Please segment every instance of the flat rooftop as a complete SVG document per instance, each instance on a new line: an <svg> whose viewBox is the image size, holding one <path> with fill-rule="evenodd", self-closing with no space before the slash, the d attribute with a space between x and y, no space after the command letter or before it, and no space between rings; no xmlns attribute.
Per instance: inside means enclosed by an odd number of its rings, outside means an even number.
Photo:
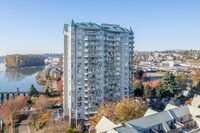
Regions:
<svg viewBox="0 0 200 133"><path fill-rule="evenodd" d="M146 76L149 77L160 77L165 76L163 74L159 73L146 73Z"/></svg>

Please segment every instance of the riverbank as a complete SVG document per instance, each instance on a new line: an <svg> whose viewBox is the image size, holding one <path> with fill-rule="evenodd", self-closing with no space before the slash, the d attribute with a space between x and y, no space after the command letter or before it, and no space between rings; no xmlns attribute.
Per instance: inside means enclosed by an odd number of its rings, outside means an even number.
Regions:
<svg viewBox="0 0 200 133"><path fill-rule="evenodd" d="M10 67L6 65L5 65L7 69L16 69L21 70L25 69L36 68L45 67L45 65L36 66L32 66L22 67Z"/></svg>
<svg viewBox="0 0 200 133"><path fill-rule="evenodd" d="M39 71L35 77L38 84L42 85L46 85L47 81L45 74L45 72L41 71L40 72Z"/></svg>

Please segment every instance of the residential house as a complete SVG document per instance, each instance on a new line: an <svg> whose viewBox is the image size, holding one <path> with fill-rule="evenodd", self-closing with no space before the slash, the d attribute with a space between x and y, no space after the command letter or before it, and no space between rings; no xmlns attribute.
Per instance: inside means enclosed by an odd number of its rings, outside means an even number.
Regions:
<svg viewBox="0 0 200 133"><path fill-rule="evenodd" d="M136 119L124 122L119 124L115 124L109 120L106 117L102 117L102 118L96 126L95 128L97 133L181 133L179 132L186 133L196 133L200 132L200 109L198 108L193 107L189 105L185 105L187 106L177 107L168 107L172 109L169 109L158 113L151 110L147 110L147 112L150 112L149 116L148 113L143 117Z"/></svg>

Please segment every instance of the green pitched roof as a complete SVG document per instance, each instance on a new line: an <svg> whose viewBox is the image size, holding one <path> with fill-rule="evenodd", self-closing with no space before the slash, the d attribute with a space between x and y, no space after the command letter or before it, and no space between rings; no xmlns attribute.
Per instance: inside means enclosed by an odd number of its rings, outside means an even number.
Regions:
<svg viewBox="0 0 200 133"><path fill-rule="evenodd" d="M74 19L72 19L69 25L70 26L75 26L75 24L73 20Z"/></svg>
<svg viewBox="0 0 200 133"><path fill-rule="evenodd" d="M91 29L102 30L112 32L117 32L128 33L133 34L133 32L131 28L131 27L128 29L122 27L118 25L104 24L99 25L95 23L89 22L74 23L73 18L70 23L71 24L64 24L64 30L67 31L68 31L68 26L74 26L75 28L84 29Z"/></svg>
<svg viewBox="0 0 200 133"><path fill-rule="evenodd" d="M129 28L130 33L133 33L131 26Z"/></svg>
<svg viewBox="0 0 200 133"><path fill-rule="evenodd" d="M68 32L68 24L64 24L63 32L64 34L64 31Z"/></svg>
<svg viewBox="0 0 200 133"><path fill-rule="evenodd" d="M83 22L81 23L76 23L76 28L90 29L102 29L101 26L98 25L98 24L90 22Z"/></svg>

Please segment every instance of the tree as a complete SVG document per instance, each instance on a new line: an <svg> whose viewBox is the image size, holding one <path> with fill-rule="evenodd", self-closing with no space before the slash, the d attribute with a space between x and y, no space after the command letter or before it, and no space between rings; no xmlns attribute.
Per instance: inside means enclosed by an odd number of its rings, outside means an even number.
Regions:
<svg viewBox="0 0 200 133"><path fill-rule="evenodd" d="M144 92L143 96L147 98L150 98L151 96L151 89L149 85L147 83L144 87Z"/></svg>
<svg viewBox="0 0 200 133"><path fill-rule="evenodd" d="M14 124L14 120L15 122L20 115L21 115L22 111L22 109L28 105L28 103L27 99L23 96L19 96L16 98L10 98L10 99L5 101L1 107L2 109L2 116L4 120L7 124L11 124L11 131L9 132L13 132L12 129L12 128Z"/></svg>
<svg viewBox="0 0 200 133"><path fill-rule="evenodd" d="M57 64L62 65L63 63L62 59L60 57L59 60Z"/></svg>
<svg viewBox="0 0 200 133"><path fill-rule="evenodd" d="M152 82L146 81L147 82L142 82L143 86L144 86L148 85L151 89L152 87Z"/></svg>
<svg viewBox="0 0 200 133"><path fill-rule="evenodd" d="M44 57L39 55L30 55L32 54L24 55L15 54L13 55L6 55L6 66L10 68L19 68L23 67L36 66L40 66L45 64L44 61Z"/></svg>
<svg viewBox="0 0 200 133"><path fill-rule="evenodd" d="M161 80L155 80L151 82L151 87L154 88L157 86L159 86L161 89Z"/></svg>
<svg viewBox="0 0 200 133"><path fill-rule="evenodd" d="M185 101L184 104L185 105L191 104L194 98L192 96L191 98Z"/></svg>
<svg viewBox="0 0 200 133"><path fill-rule="evenodd" d="M49 100L51 99L46 96L42 95L41 95L36 102L34 106L37 111L42 114L46 112L48 110L46 109L51 109L53 106L53 104L51 100Z"/></svg>
<svg viewBox="0 0 200 133"><path fill-rule="evenodd" d="M61 79L58 83L58 90L62 92L63 90L63 80Z"/></svg>
<svg viewBox="0 0 200 133"><path fill-rule="evenodd" d="M136 71L135 69L134 76L134 80L140 80L145 78L144 71L141 69L137 69Z"/></svg>
<svg viewBox="0 0 200 133"><path fill-rule="evenodd" d="M61 80L61 76L58 76L53 79L57 81L57 82Z"/></svg>
<svg viewBox="0 0 200 133"><path fill-rule="evenodd" d="M118 124L126 121L135 119L143 116L146 111L146 107L141 104L136 102L135 100L129 98L125 98L120 101L115 103L107 102L103 105L100 108L100 109L96 115L95 113L95 117L94 119L89 122L91 122L91 126L95 127L95 126L99 121L102 117L103 116L105 116L110 120L116 124Z"/></svg>
<svg viewBox="0 0 200 133"><path fill-rule="evenodd" d="M200 71L198 70L196 70L194 75L193 78L193 83L194 81L193 86L196 87L200 88Z"/></svg>
<svg viewBox="0 0 200 133"><path fill-rule="evenodd" d="M157 97L161 97L161 88L158 86L157 86L154 88L155 92L155 96Z"/></svg>
<svg viewBox="0 0 200 133"><path fill-rule="evenodd" d="M36 97L40 94L39 93L36 89L32 83L31 87L28 92L28 96L31 97Z"/></svg>
<svg viewBox="0 0 200 133"><path fill-rule="evenodd" d="M142 97L143 95L143 86L141 82L139 81L140 82L136 82L134 85L134 92L135 96L139 96Z"/></svg>
<svg viewBox="0 0 200 133"><path fill-rule="evenodd" d="M186 76L183 72L179 72L176 76L176 81L175 79L177 87L182 90L182 89L186 89L187 87L187 83L188 81Z"/></svg>
<svg viewBox="0 0 200 133"><path fill-rule="evenodd" d="M49 95L50 87L50 83L51 81L49 77L46 83L45 88L41 91L45 92L46 95Z"/></svg>
<svg viewBox="0 0 200 133"><path fill-rule="evenodd" d="M51 117L51 113L50 109L52 109L55 102L56 101L52 101L54 100L47 97L48 96L40 95L36 102L35 103L33 107L34 107L34 109L30 114L31 123L34 125L35 125L36 128L39 129L45 125L50 119Z"/></svg>
<svg viewBox="0 0 200 133"><path fill-rule="evenodd" d="M169 96L173 96L175 91L176 91L176 84L174 75L168 71L164 76L162 80L163 80L162 85L163 91L162 95L163 93L163 97Z"/></svg>

